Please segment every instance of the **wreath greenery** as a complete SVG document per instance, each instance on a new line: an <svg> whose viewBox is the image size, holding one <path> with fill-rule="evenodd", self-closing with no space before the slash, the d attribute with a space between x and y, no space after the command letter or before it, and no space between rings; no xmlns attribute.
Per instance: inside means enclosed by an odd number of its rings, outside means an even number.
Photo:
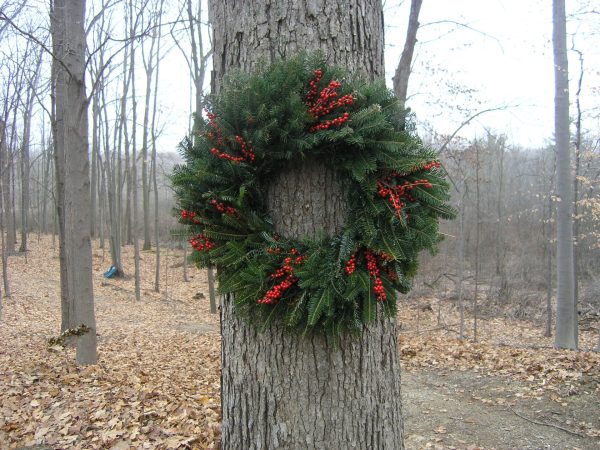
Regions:
<svg viewBox="0 0 600 450"><path fill-rule="evenodd" d="M404 127L405 111L400 110L397 100L382 82L371 83L352 77L342 69L328 66L321 57L303 55L290 60L278 62L251 75L238 73L227 79L220 94L209 100L205 118L198 118L196 135L182 143L181 148L185 163L176 167L172 179L177 196L180 221L189 227L194 260L200 266L217 265L220 292L234 294L236 312L263 326L279 320L286 328L308 332L321 332L336 338L345 332L357 332L374 321L378 310L389 316L396 315L396 291L407 293L417 269L419 252L424 249L434 252L441 238L438 229L439 219L454 218L455 210L447 204L449 187L435 153ZM334 170L341 183L346 202L345 226L337 235L297 240L287 239L276 234L267 209L267 189L275 174L294 162L316 158Z"/></svg>

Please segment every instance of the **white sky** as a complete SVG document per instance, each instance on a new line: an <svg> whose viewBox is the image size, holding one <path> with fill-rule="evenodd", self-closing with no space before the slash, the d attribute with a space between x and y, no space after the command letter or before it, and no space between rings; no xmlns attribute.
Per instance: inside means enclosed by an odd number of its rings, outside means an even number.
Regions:
<svg viewBox="0 0 600 450"><path fill-rule="evenodd" d="M551 142L553 131L553 105L552 2L548 0L424 0L421 12L415 61L409 85L409 104L420 122L428 121L437 133L450 135L468 116L482 110L504 106L508 109L482 114L470 125L462 129L459 135L468 138L483 134L485 127L506 135L513 144L528 147L538 147ZM190 92L186 66L180 53L176 49L161 68L161 91L169 93L162 99L163 117L170 120L160 145L165 152L171 150L186 132ZM583 127L597 131L600 127L598 107L600 103L600 15L583 20L570 20L568 31L575 34L575 46L584 53L585 63L584 89L582 95L582 109L588 112ZM410 1L400 2L387 0L385 10L386 32L386 67L389 86L403 46ZM579 75L579 65L576 53L570 52L571 103L575 100L575 82ZM567 1L569 8L578 8L584 1ZM472 29L450 23L461 23ZM589 32L595 26L596 35ZM576 112L572 106L571 116Z"/></svg>

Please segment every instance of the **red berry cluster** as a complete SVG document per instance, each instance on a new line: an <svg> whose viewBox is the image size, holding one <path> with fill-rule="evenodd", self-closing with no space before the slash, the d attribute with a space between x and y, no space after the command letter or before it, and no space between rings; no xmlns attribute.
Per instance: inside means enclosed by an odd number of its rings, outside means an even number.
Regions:
<svg viewBox="0 0 600 450"><path fill-rule="evenodd" d="M423 166L423 169L426 170L430 170L435 167L436 168L437 168L441 167L441 163L438 161L431 161Z"/></svg>
<svg viewBox="0 0 600 450"><path fill-rule="evenodd" d="M394 259L391 255L386 252L381 251L380 253L379 251L379 256L380 256L382 260L387 261L393 261Z"/></svg>
<svg viewBox="0 0 600 450"><path fill-rule="evenodd" d="M317 86L323 75L322 70L318 69L314 71L315 77L309 84L310 88L306 98L306 103L309 113L313 118L318 119L333 112L336 109L353 104L354 99L351 94L344 95L338 98L337 89L341 87L341 83L337 80L333 80L317 95ZM328 129L333 126L339 127L349 120L349 113L345 111L342 115L330 120L326 120L311 127L309 131L314 132Z"/></svg>
<svg viewBox="0 0 600 450"><path fill-rule="evenodd" d="M380 275L380 270L378 266L375 254L370 250L366 250L365 255L367 262L367 268L370 274L374 279L374 289L378 301L386 301L387 298Z"/></svg>
<svg viewBox="0 0 600 450"><path fill-rule="evenodd" d="M434 186L426 179L422 179L411 182L405 180L401 183L397 178L399 175L395 173L391 175L377 180L378 195L383 198L388 198L398 217L400 217L402 209L405 205L405 202L401 199L405 199L410 202L415 202L414 198L410 193L415 187L420 186L430 189Z"/></svg>
<svg viewBox="0 0 600 450"><path fill-rule="evenodd" d="M356 269L356 262L357 252L359 251L355 251L347 262L346 264L345 271L348 276L353 274Z"/></svg>
<svg viewBox="0 0 600 450"><path fill-rule="evenodd" d="M240 145L242 154L243 154L245 159L247 159L252 164L255 160L255 155L252 149L250 148L242 137L236 135L235 138L238 144Z"/></svg>
<svg viewBox="0 0 600 450"><path fill-rule="evenodd" d="M233 217L237 217L238 215L237 210L231 206L227 206L223 203L218 201L218 199L214 199L210 201L212 205L214 205L218 212L225 213Z"/></svg>
<svg viewBox="0 0 600 450"><path fill-rule="evenodd" d="M321 79L324 72L320 69L314 71L315 78L309 82L310 89L306 97L307 103L306 101L307 106L311 106L314 100L317 96L317 90L318 90L317 86Z"/></svg>
<svg viewBox="0 0 600 450"><path fill-rule="evenodd" d="M245 160L251 163L255 161L255 154L245 141L241 136L235 136L235 140L241 148L242 156L234 156L226 152L222 152L218 148L214 147L209 151L217 157L223 159L228 160L236 164ZM221 130L216 121L216 115L205 109L205 111L209 120L209 125L212 130L206 134L207 138L219 146L231 146L231 142L222 134Z"/></svg>
<svg viewBox="0 0 600 450"><path fill-rule="evenodd" d="M331 120L327 120L324 122L317 124L310 128L310 132L315 132L321 130L326 130L333 126L338 127L349 120L349 113L345 112L342 116Z"/></svg>
<svg viewBox="0 0 600 450"><path fill-rule="evenodd" d="M189 241L193 248L197 251L208 251L212 249L216 244L203 234L199 234L191 239Z"/></svg>
<svg viewBox="0 0 600 450"><path fill-rule="evenodd" d="M209 120L209 125L213 131L208 132L206 136L210 140L218 145L224 145L224 139L221 131L216 121L216 115L212 113L205 108L204 110L206 113Z"/></svg>
<svg viewBox="0 0 600 450"><path fill-rule="evenodd" d="M191 211L183 210L182 210L180 214L180 216L183 222L188 222L196 225L201 223L201 220L198 218L196 213Z"/></svg>
<svg viewBox="0 0 600 450"><path fill-rule="evenodd" d="M258 300L258 304L272 304L279 300L285 291L294 285L299 279L293 275L294 267L302 264L307 257L299 255L297 249L292 249L290 252L291 256L285 257L283 266L270 276L273 279L282 279L280 282L267 291L264 297Z"/></svg>
<svg viewBox="0 0 600 450"><path fill-rule="evenodd" d="M225 152L221 152L216 148L212 148L210 151L211 153L219 158L231 161L235 163L238 163L244 160L244 157L241 156L237 157L231 155Z"/></svg>

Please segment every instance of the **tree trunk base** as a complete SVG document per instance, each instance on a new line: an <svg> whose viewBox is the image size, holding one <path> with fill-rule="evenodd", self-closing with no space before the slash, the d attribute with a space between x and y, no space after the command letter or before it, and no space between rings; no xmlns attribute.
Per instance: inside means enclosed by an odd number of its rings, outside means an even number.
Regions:
<svg viewBox="0 0 600 450"><path fill-rule="evenodd" d="M221 318L222 346L222 449L382 449L399 450L403 448L403 428L396 323L380 314L376 324L364 330L363 335L343 337L339 349L334 349L323 336L304 337L285 331L276 324L264 334L234 315L233 301L230 296L223 301Z"/></svg>

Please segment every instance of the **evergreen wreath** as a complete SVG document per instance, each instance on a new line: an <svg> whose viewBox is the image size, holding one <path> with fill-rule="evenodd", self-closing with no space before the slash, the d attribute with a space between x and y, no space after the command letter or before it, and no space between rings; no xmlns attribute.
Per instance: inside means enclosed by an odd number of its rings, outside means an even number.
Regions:
<svg viewBox="0 0 600 450"><path fill-rule="evenodd" d="M220 293L234 294L235 312L264 327L277 320L288 329L306 332L320 332L337 339L345 332L358 332L374 321L378 312L391 316L396 315L396 291L409 292L418 264L417 255L423 248L434 252L441 239L438 229L439 219L452 219L456 212L447 204L449 187L445 173L434 151L425 147L415 135L405 129L405 112L383 82L368 83L339 68L328 66L322 57L302 55L293 59L276 63L253 74L238 73L226 79L220 94L209 99L204 118L197 117L197 130L192 139L186 139L180 147L186 163L175 168L172 178L178 201L177 211L181 222L189 227L194 260L198 266L217 265ZM341 184L347 205L344 228L336 235L297 240L287 239L276 234L267 209L266 191L275 174L293 162L314 158L333 169Z"/></svg>

